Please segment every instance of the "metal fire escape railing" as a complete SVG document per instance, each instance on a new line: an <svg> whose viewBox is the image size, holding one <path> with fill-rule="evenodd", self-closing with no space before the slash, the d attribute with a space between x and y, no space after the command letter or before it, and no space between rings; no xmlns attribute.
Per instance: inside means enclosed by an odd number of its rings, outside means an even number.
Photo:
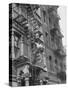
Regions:
<svg viewBox="0 0 68 90"><path fill-rule="evenodd" d="M28 5L27 12L28 23L32 25L32 34L33 38L32 36L31 39L32 41L36 42L37 38L36 40L36 33L38 33L40 37L42 34L39 30L39 26L36 19L35 19L33 11L30 5L29 7Z"/></svg>
<svg viewBox="0 0 68 90"><path fill-rule="evenodd" d="M41 37L41 35L44 35L39 31L40 26L39 26L39 23L36 17L36 19L34 14L34 12L36 9L32 7L31 5L25 5L25 8L27 12L26 13L27 14L27 17L26 18L23 16L23 14L20 13L20 14L18 12L15 11L16 9L14 11L17 14L17 17L16 18L14 18L14 20L12 20L16 23L21 27L21 31L24 32L27 38L27 39L30 39L31 42L30 42L30 44L33 43L34 45L36 45L36 43L43 43L43 41L41 41L40 37ZM36 50L36 53L39 48L36 48L34 51L34 47L30 49L32 50L32 53L34 53L35 50ZM38 33L39 34L39 38L36 38L36 34ZM36 76L36 70L35 70L35 76ZM31 27L31 30L29 29ZM42 50L40 50L41 52ZM20 7L21 8L21 7ZM23 12L24 13L24 12ZM40 25L41 25L41 24ZM32 27L31 26L32 26ZM32 45L31 45L32 46ZM41 67L40 67L41 68ZM36 69L36 68L35 68Z"/></svg>
<svg viewBox="0 0 68 90"><path fill-rule="evenodd" d="M31 38L31 44L32 42L34 46L35 43L35 46L37 42L38 44L39 37L37 41L36 34L37 32L41 38L42 33L41 35L41 32L37 29L39 29L39 26L37 20L35 18L33 10L31 6L29 5L27 8L27 15L28 23L32 25L32 32L33 36ZM37 71L36 67L34 71L32 69L32 77L34 73L35 76L35 79L37 79L37 74L36 76ZM32 53L37 54L36 53L38 50L37 46L35 49L32 49ZM37 60L39 56L40 55L38 55ZM35 53L34 52L35 50ZM36 55L34 55L34 56L35 56ZM34 61L33 60L33 62L34 62Z"/></svg>
<svg viewBox="0 0 68 90"><path fill-rule="evenodd" d="M30 24L32 24L33 28L33 30L37 30L39 27L37 23L37 20L36 20L31 6L30 5L27 9L27 17Z"/></svg>

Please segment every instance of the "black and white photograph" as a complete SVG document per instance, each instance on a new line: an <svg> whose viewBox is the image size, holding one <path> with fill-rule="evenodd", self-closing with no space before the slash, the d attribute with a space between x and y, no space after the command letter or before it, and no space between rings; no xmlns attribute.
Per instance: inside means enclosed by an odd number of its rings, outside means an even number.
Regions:
<svg viewBox="0 0 68 90"><path fill-rule="evenodd" d="M61 16L63 11L64 9L65 11L65 7L64 7L57 5L45 5L35 4L17 3L10 3L9 6L9 85L14 87L27 86L45 85L62 84L66 84L66 49L64 41L63 42L64 35L62 32L63 29L65 29L64 25L62 30L61 25L61 24L63 25L62 20L63 20Z"/></svg>

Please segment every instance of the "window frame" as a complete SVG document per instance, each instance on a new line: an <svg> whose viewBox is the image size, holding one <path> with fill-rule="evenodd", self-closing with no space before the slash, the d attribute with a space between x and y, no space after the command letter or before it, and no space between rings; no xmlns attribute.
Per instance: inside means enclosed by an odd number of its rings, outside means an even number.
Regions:
<svg viewBox="0 0 68 90"><path fill-rule="evenodd" d="M44 24L46 21L46 17L45 19L46 15L46 11L43 10L43 18Z"/></svg>

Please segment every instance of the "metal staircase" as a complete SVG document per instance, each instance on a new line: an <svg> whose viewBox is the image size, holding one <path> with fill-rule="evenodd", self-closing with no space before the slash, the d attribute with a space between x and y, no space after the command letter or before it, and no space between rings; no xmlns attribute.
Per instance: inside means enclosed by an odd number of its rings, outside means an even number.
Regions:
<svg viewBox="0 0 68 90"><path fill-rule="evenodd" d="M39 26L36 19L35 20L34 12L35 11L33 11L31 6L28 6L27 11L27 15L28 21L33 27L33 29L34 31L39 29Z"/></svg>

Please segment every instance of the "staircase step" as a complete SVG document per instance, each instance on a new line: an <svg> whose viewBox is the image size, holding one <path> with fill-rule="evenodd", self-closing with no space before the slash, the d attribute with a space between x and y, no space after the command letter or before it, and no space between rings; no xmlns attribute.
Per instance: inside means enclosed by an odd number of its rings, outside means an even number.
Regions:
<svg viewBox="0 0 68 90"><path fill-rule="evenodd" d="M25 25L29 22L21 22L22 25Z"/></svg>

